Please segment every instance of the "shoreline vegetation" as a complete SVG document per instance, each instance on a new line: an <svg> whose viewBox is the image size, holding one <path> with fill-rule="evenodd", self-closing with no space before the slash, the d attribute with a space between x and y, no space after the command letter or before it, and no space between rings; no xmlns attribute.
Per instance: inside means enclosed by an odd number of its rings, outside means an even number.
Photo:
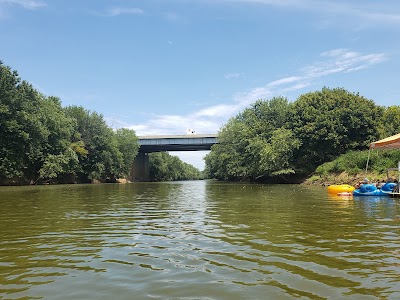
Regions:
<svg viewBox="0 0 400 300"><path fill-rule="evenodd" d="M400 151L371 151L369 170L365 173L369 143L396 134L400 132L400 106L378 106L374 101L341 88L332 89L325 87L318 91L302 94L294 102L282 97L256 101L222 126L218 134L218 142L205 157L205 170L201 172L191 165L168 153L150 153L149 158L151 181L166 181L200 179L214 179L224 181L242 181L266 183L295 183L327 185L332 184L354 184L366 177L372 181L385 179L387 168L393 168L400 159ZM114 130L107 125L102 115L77 106L63 107L59 98L42 94L26 81L20 79L17 72L0 62L0 185L54 184L61 183L127 182L123 178L129 178L130 169L139 149L135 131L124 128Z"/></svg>
<svg viewBox="0 0 400 300"><path fill-rule="evenodd" d="M313 185L319 185L326 186L336 184L348 184L354 186L362 181L366 178L373 183L385 181L390 177L398 179L400 174L398 170L387 170L390 168L395 168L400 160L400 150L374 150L372 151L352 151L345 154L330 162L328 162L318 167L313 174L304 181L304 184ZM367 168L367 160L369 164Z"/></svg>
<svg viewBox="0 0 400 300"><path fill-rule="evenodd" d="M386 174L372 173L366 173L368 174L363 173L351 175L346 172L336 174L336 173L329 174L325 176L316 176L314 175L307 179L302 183L305 185L316 185L325 186L336 185L347 184L353 186L355 186L361 182L366 178L372 183L381 182L387 178Z"/></svg>
<svg viewBox="0 0 400 300"><path fill-rule="evenodd" d="M63 107L59 98L52 96L46 96L39 92L28 82L20 79L17 72L6 66L0 60L0 185L17 185L71 183L117 182L117 178L129 178L131 168L139 148L138 139L134 130L123 128L114 130L107 125L102 115L88 110L80 106L71 106ZM177 157L171 156L166 153L159 155L155 153L150 156L149 162L152 172L153 181L166 180L191 179L200 177L200 171L190 165L183 162Z"/></svg>
<svg viewBox="0 0 400 300"><path fill-rule="evenodd" d="M376 105L374 101L361 96L357 93L351 93L341 88L323 88L322 90L301 95L293 102L279 96L268 100L259 100L231 119L220 130L218 138L219 144L214 145L206 158L206 177L223 180L280 183L330 184L337 183L353 183L362 178L369 177L382 180L387 168L394 168L400 159L400 150L371 151L368 171L365 172L370 143L396 134L400 132L400 106L387 107Z"/></svg>

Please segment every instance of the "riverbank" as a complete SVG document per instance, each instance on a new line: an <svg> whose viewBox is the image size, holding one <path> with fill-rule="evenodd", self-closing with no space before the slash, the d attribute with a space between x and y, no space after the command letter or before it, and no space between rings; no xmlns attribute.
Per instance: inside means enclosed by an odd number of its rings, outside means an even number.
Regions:
<svg viewBox="0 0 400 300"><path fill-rule="evenodd" d="M341 173L334 173L323 175L313 175L305 180L302 184L309 185L316 185L327 186L335 184L348 184L353 186L367 178L373 183L387 179L387 173L379 173L367 172L359 173L355 175L351 175L346 172Z"/></svg>

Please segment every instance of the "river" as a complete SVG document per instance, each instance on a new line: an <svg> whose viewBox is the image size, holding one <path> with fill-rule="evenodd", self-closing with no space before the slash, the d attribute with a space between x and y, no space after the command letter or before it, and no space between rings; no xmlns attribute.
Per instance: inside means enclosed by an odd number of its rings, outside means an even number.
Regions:
<svg viewBox="0 0 400 300"><path fill-rule="evenodd" d="M297 185L266 185L201 181L181 182L11 187L0 187L0 298L7 299L230 299L400 299L400 199L331 197L327 193L326 188Z"/></svg>

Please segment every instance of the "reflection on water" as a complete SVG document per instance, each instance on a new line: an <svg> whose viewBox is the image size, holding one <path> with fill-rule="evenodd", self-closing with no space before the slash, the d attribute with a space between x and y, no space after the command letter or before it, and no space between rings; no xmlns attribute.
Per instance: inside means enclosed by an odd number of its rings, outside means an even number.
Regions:
<svg viewBox="0 0 400 300"><path fill-rule="evenodd" d="M293 185L269 185L235 184L201 181L166 183L136 183L121 185L86 185L27 187L0 187L0 298L17 299L257 299L400 299L400 200L383 197L377 198L330 197L324 188Z"/></svg>

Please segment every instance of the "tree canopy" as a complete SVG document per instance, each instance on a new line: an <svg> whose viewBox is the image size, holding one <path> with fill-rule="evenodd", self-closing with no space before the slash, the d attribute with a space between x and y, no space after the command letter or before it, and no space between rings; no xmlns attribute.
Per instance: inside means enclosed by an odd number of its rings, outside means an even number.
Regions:
<svg viewBox="0 0 400 300"><path fill-rule="evenodd" d="M59 183L81 183L97 181L101 182L114 181L118 178L127 178L139 149L138 139L134 131L126 128L114 130L107 125L102 115L77 106L62 107L60 99L52 96L47 97L35 90L31 84L20 79L17 72L0 62L0 184ZM177 157L164 153L152 155L151 164L153 180L172 180L195 179L200 178L200 171L190 165L183 162Z"/></svg>
<svg viewBox="0 0 400 300"><path fill-rule="evenodd" d="M30 183L43 182L86 182L94 180L104 181L127 176L139 148L135 131L127 129L121 129L114 132L105 122L102 115L74 106L63 108L59 99L51 96L47 97L37 91L27 81L21 81L16 72L0 63L0 184Z"/></svg>
<svg viewBox="0 0 400 300"><path fill-rule="evenodd" d="M379 128L380 138L384 138L400 133L400 106L391 106L387 107L383 107L383 113Z"/></svg>
<svg viewBox="0 0 400 300"><path fill-rule="evenodd" d="M358 94L352 93L340 88L333 89L323 88L322 90L302 95L292 104L292 112L291 121L288 125L303 144L295 154L295 161L298 171L304 173L312 172L317 166L323 163L334 159L350 150L359 150L367 148L369 143L379 137L378 128L382 113L382 108L378 106L372 101L363 97Z"/></svg>
<svg viewBox="0 0 400 300"><path fill-rule="evenodd" d="M206 157L205 177L223 180L274 181L285 182L308 176L320 165L330 161L347 152L366 149L370 142L396 134L400 132L400 106L385 107L376 105L374 101L341 88L324 89L300 95L293 103L282 97L257 101L228 121L219 131L218 142ZM0 62L0 184L21 184L47 182L71 182L112 181L120 177L127 177L139 148L137 136L133 130L125 129L114 130L108 127L102 115L77 106L62 107L60 99L40 93L29 83L20 79L17 72ZM197 179L201 177L200 171L168 153L154 153L150 156L150 176L153 181L170 180Z"/></svg>
<svg viewBox="0 0 400 300"><path fill-rule="evenodd" d="M219 144L213 146L211 151L205 158L206 164L205 177L223 180L245 180L254 181L258 180L280 182L295 181L299 178L308 176L321 164L332 160L349 151L366 149L370 142L400 132L400 106L382 107L377 105L371 100L341 88L330 89L324 87L323 90L300 95L297 100L291 103L287 99L280 97L276 97L269 100L259 100L230 120L221 128L218 139Z"/></svg>
<svg viewBox="0 0 400 300"><path fill-rule="evenodd" d="M201 178L201 173L198 169L191 165L182 161L176 156L171 155L166 152L159 152L155 153L149 153L149 173L151 181L168 181L191 180L196 180Z"/></svg>
<svg viewBox="0 0 400 300"><path fill-rule="evenodd" d="M286 127L290 116L290 106L288 100L280 97L265 101L258 101L234 118L230 119L226 125L220 131L218 137L219 143L213 146L211 152L205 157L206 165L206 176L226 180L255 180L266 176L271 177L281 175L292 174L294 171L290 164L293 153L301 145L300 140L296 138L292 130Z"/></svg>

